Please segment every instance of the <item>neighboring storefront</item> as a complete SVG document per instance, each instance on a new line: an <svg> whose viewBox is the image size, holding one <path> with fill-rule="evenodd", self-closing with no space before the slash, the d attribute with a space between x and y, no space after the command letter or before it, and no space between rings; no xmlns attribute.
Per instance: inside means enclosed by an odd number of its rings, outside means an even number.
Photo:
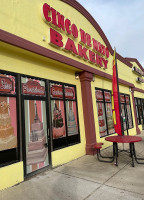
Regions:
<svg viewBox="0 0 144 200"><path fill-rule="evenodd" d="M0 21L2 22L0 26L0 131L0 179L3 180L0 184L0 190L14 185L22 181L27 177L40 172L51 167L55 167L80 157L86 154L93 155L93 145L98 142L104 142L104 148L110 144L105 141L105 137L115 133L112 116L112 104L111 100L112 80L112 68L113 50L105 35L99 26L91 16L77 1L63 0L48 1L38 0L34 2L26 0L22 0L18 2L9 2L2 0L0 4ZM143 82L144 70L138 61L132 58L124 58L117 53L117 59L120 88L120 96L124 133L132 135L139 134L142 129L144 121L144 89Z"/></svg>

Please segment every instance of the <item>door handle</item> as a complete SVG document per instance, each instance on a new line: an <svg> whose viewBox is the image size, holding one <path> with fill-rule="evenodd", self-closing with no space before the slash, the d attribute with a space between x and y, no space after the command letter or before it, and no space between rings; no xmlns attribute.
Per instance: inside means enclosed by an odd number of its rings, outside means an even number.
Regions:
<svg viewBox="0 0 144 200"><path fill-rule="evenodd" d="M46 143L44 145L46 149L48 147L48 143Z"/></svg>

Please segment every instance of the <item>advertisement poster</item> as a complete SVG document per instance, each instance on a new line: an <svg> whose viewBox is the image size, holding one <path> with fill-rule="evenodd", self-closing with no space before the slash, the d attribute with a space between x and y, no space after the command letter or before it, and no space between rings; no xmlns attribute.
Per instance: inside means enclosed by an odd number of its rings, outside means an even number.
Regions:
<svg viewBox="0 0 144 200"><path fill-rule="evenodd" d="M48 148L44 146L47 142L47 128L46 109L46 105L45 101L29 100L24 100L25 116L25 126L26 146L26 166L27 174L35 171L48 165L49 164L48 157Z"/></svg>
<svg viewBox="0 0 144 200"><path fill-rule="evenodd" d="M107 118L108 130L108 134L112 134L115 133L114 125L113 121L112 110L111 103L106 103L106 112Z"/></svg>
<svg viewBox="0 0 144 200"><path fill-rule="evenodd" d="M67 120L67 124L68 136L70 136L78 134L78 128L77 115L76 106L76 102L74 101L66 101L66 110Z"/></svg>
<svg viewBox="0 0 144 200"><path fill-rule="evenodd" d="M128 118L129 128L132 128L133 127L132 120L131 112L130 105L125 105L127 106L127 110Z"/></svg>
<svg viewBox="0 0 144 200"><path fill-rule="evenodd" d="M121 108L123 120L123 124L124 130L127 130L126 123L126 118L125 113L124 104L121 104Z"/></svg>
<svg viewBox="0 0 144 200"><path fill-rule="evenodd" d="M16 148L17 146L17 124L16 107L16 98L14 97L4 97L0 96L0 151L8 150L9 149Z"/></svg>
<svg viewBox="0 0 144 200"><path fill-rule="evenodd" d="M60 100L51 100L51 107L52 123L53 139L56 139L61 138L66 136L65 118L64 107L64 102Z"/></svg>
<svg viewBox="0 0 144 200"><path fill-rule="evenodd" d="M104 103L98 102L97 103L98 117L99 124L99 128L100 136L106 136L107 135L106 120L105 116Z"/></svg>

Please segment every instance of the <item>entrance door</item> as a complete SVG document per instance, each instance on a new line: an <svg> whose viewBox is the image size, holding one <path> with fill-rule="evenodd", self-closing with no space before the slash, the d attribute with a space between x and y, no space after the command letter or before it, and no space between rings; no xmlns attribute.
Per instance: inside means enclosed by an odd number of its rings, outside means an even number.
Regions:
<svg viewBox="0 0 144 200"><path fill-rule="evenodd" d="M46 99L45 86L45 82L43 81L33 79L29 78L22 78L23 106L24 115L23 126L25 138L25 157L24 161L25 165L25 175L27 175L31 173L36 173L36 171L48 166L49 166L49 159L50 155L49 146L48 124L47 115L47 108ZM31 94L32 91L35 94Z"/></svg>

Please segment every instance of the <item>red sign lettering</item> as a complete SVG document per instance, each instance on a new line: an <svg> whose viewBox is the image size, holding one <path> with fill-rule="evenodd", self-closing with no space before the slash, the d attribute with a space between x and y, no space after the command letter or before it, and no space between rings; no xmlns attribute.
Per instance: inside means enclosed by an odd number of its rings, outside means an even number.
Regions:
<svg viewBox="0 0 144 200"><path fill-rule="evenodd" d="M58 47L63 47L63 43L62 40L63 38L61 34L51 28L50 29L50 44L54 45Z"/></svg>

